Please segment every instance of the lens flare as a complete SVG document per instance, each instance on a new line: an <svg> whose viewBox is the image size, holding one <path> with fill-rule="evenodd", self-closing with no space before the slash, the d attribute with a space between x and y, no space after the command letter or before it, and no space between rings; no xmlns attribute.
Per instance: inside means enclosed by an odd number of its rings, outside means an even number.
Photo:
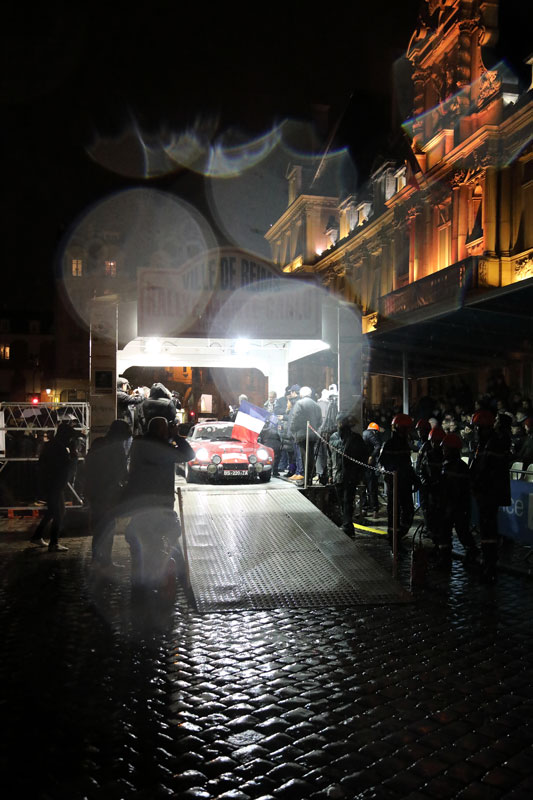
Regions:
<svg viewBox="0 0 533 800"><path fill-rule="evenodd" d="M268 140L269 147L265 149L261 160L256 163L248 163L248 168L237 176L231 176L222 181L210 180L206 186L207 194L211 213L228 240L237 246L269 258L270 252L265 240L265 235L274 222L280 218L294 198L291 178L288 173L292 167L297 167L299 185L293 189L299 193L337 198L355 190L356 172L348 150L311 155L305 151L311 137L306 135L309 127L286 122L274 131ZM298 153L297 146L299 132L301 132L301 147Z"/></svg>
<svg viewBox="0 0 533 800"><path fill-rule="evenodd" d="M77 220L65 238L58 254L60 278L63 290L75 315L89 328L92 300L106 295L118 295L120 324L120 304L130 304L137 298L138 278L145 270L175 271L192 258L212 248L216 242L210 227L197 210L181 199L160 191L142 188L129 190L109 197L90 208ZM156 329L145 334L156 338L162 333ZM186 317L191 309L183 309ZM176 318L176 326L180 327L180 320Z"/></svg>

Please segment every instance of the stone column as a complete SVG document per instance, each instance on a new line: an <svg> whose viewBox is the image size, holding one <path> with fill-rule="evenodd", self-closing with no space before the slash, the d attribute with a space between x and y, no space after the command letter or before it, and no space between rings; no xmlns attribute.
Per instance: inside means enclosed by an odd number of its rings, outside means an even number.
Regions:
<svg viewBox="0 0 533 800"><path fill-rule="evenodd" d="M510 167L506 166L501 169L500 174L499 232L499 250L501 255L509 255L511 247L511 173Z"/></svg>
<svg viewBox="0 0 533 800"><path fill-rule="evenodd" d="M497 173L495 167L487 167L485 174L485 188L483 206L483 228L485 235L485 252L489 255L496 255L497 214Z"/></svg>
<svg viewBox="0 0 533 800"><path fill-rule="evenodd" d="M522 166L519 160L512 168L511 204L511 241L510 248L513 252L516 246L519 234L521 219L523 211L522 180Z"/></svg>
<svg viewBox="0 0 533 800"><path fill-rule="evenodd" d="M454 186L452 193L452 220L451 243L451 264L453 264L460 260L459 255L459 242L458 238L459 236L460 214L460 188Z"/></svg>
<svg viewBox="0 0 533 800"><path fill-rule="evenodd" d="M459 207L458 214L458 223L457 246L458 250L457 255L457 260L460 261L467 257L466 244L466 240L468 233L468 197L470 190L468 186L461 186L458 191L458 203Z"/></svg>

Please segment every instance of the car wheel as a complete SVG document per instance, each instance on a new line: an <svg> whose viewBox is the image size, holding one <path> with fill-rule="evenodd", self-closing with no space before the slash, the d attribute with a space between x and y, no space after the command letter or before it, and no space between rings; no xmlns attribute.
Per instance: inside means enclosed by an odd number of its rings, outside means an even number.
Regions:
<svg viewBox="0 0 533 800"><path fill-rule="evenodd" d="M271 477L270 471L269 473L263 474L259 474L259 481L265 483L270 481Z"/></svg>
<svg viewBox="0 0 533 800"><path fill-rule="evenodd" d="M198 481L198 477L190 467L188 463L185 468L185 479L187 483L197 483Z"/></svg>

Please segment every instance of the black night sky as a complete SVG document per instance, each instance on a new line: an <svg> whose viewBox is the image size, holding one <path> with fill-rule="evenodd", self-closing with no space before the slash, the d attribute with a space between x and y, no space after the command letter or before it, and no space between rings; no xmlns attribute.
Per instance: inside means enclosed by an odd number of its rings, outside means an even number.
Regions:
<svg viewBox="0 0 533 800"><path fill-rule="evenodd" d="M3 108L5 212L3 216L3 305L13 308L46 303L51 296L54 254L65 229L91 202L124 188L149 185L177 193L202 207L203 177L178 167L158 177L118 174L89 156L87 152L98 140L116 141L133 124L153 141L195 127L212 139L240 130L240 141L262 135L285 118L312 121L324 141L328 127L321 127L321 118L331 125L340 120L336 141L347 145L362 176L391 128L406 112L392 106L392 77L405 82L409 72L397 61L404 53L416 23L420 0L323 5L313 12L308 4L294 3L283 6L190 6L160 0L145 7L122 3L96 4L49 3L33 7L11 6L4 14L5 60L0 93ZM501 0L501 39L499 48L528 80L522 61L528 54L526 4L519 0Z"/></svg>

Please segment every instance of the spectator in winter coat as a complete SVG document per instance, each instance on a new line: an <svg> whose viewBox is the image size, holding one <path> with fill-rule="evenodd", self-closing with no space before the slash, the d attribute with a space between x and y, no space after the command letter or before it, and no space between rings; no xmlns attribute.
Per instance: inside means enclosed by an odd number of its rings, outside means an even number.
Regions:
<svg viewBox="0 0 533 800"><path fill-rule="evenodd" d="M62 533L65 510L65 500L64 493L72 471L72 465L77 458L77 452L74 444L77 434L73 427L67 422L61 422L56 431L54 438L49 442L45 444L39 459L39 471L47 505L46 511L30 541L40 546L48 546L48 552L59 552L68 551L67 547L59 543L59 539ZM44 539L44 534L49 523L51 523L49 544Z"/></svg>
<svg viewBox="0 0 533 800"><path fill-rule="evenodd" d="M525 420L524 424L525 436L519 451L516 455L516 460L523 462L523 470L525 471L533 462L533 417L530 417Z"/></svg>
<svg viewBox="0 0 533 800"><path fill-rule="evenodd" d="M143 410L146 429L148 429L151 420L156 417L162 417L167 420L169 425L173 425L177 417L177 410L170 391L161 383L154 383L150 390L149 397L143 401Z"/></svg>
<svg viewBox="0 0 533 800"><path fill-rule="evenodd" d="M440 482L439 513L440 517L439 536L437 543L439 561L443 567L451 565L452 541L452 533L454 527L458 538L465 549L466 564L472 564L476 561L478 554L478 549L470 529L471 503L471 497L470 474L468 466L462 461L461 452L463 444L461 439L457 434L451 433L444 436L441 446L443 455Z"/></svg>
<svg viewBox="0 0 533 800"><path fill-rule="evenodd" d="M135 407L143 403L143 396L132 393L130 385L127 379L120 376L117 380L117 418L125 420L130 426L132 431L134 427L134 413Z"/></svg>
<svg viewBox="0 0 533 800"><path fill-rule="evenodd" d="M368 461L368 465L374 468L364 470L362 476L367 488L369 506L368 511L377 515L379 511L378 486L378 476L375 468L378 463L379 457L383 443L378 422L371 422L363 433L362 438L369 451Z"/></svg>
<svg viewBox="0 0 533 800"><path fill-rule="evenodd" d="M338 503L342 511L342 528L347 535L354 537L353 524L353 508L357 488L361 480L370 452L362 437L357 431L357 420L354 415L338 414L338 430L331 436L329 441L331 456L331 481L335 486L337 494Z"/></svg>
<svg viewBox="0 0 533 800"><path fill-rule="evenodd" d="M282 443L278 428L272 421L268 421L258 436L258 442L270 447L274 452L274 459L272 467L272 473L273 477L279 477L279 465L282 449Z"/></svg>
<svg viewBox="0 0 533 800"><path fill-rule="evenodd" d="M511 426L510 445L511 461L517 460L517 455L520 450L525 439L525 432L522 426L513 418Z"/></svg>
<svg viewBox="0 0 533 800"><path fill-rule="evenodd" d="M293 436L300 451L301 459L309 481L311 481L314 473L314 448L318 437L314 431L319 432L322 422L322 413L320 407L316 401L312 399L312 388L303 386L300 390L300 398L295 405L290 422L289 431ZM308 422L314 430L310 429L308 436L307 429Z"/></svg>
<svg viewBox="0 0 533 800"><path fill-rule="evenodd" d="M424 506L423 510L425 522L429 537L435 542L440 541L439 526L441 521L440 506L440 485L443 455L441 443L446 435L441 427L434 427L428 434L428 446L423 448L420 459L419 468L417 474L420 481L420 492L424 499Z"/></svg>
<svg viewBox="0 0 533 800"><path fill-rule="evenodd" d="M405 414L401 413L394 416L391 423L392 435L383 445L378 462L387 472L385 476L385 482L387 489L387 509L389 546L393 547L394 496L393 491L393 477L390 473L397 472L398 537L400 542L408 533L414 517L413 488L419 484L411 462L411 450L409 442L409 434L414 424L412 418Z"/></svg>
<svg viewBox="0 0 533 800"><path fill-rule="evenodd" d="M272 390L268 392L268 398L262 406L271 413L274 413L274 409L276 404L277 398L277 393Z"/></svg>
<svg viewBox="0 0 533 800"><path fill-rule="evenodd" d="M509 506L511 501L509 463L510 455L510 418L504 414L499 416L496 422L493 414L489 410L481 409L472 417L472 423L478 434L478 444L470 467L473 493L477 507L481 540L482 562L481 580L492 584L496 578L498 548L500 541L497 518L499 506Z"/></svg>
<svg viewBox="0 0 533 800"><path fill-rule="evenodd" d="M179 524L174 510L175 494L175 464L187 462L194 458L194 452L186 439L178 435L176 426L169 426L165 417L155 417L150 420L147 433L142 437L135 439L132 445L127 493L133 513L126 532L126 539L130 545L132 560L132 579L134 586L156 587L162 583L167 575L168 559L164 558L165 541L177 557L179 550L178 539L180 535Z"/></svg>
<svg viewBox="0 0 533 800"><path fill-rule="evenodd" d="M132 434L126 420L117 420L113 421L106 435L95 440L87 453L85 465L85 497L89 504L93 563L95 567L106 569L112 567L112 550L117 509L122 499L127 479L127 460L124 446Z"/></svg>

